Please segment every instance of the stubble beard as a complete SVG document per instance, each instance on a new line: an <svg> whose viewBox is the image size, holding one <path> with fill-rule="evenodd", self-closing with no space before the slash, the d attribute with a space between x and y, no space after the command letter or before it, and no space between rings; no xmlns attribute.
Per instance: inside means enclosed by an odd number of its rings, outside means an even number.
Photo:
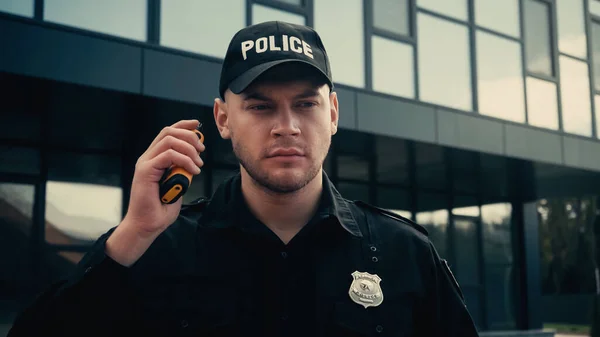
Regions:
<svg viewBox="0 0 600 337"><path fill-rule="evenodd" d="M254 161L247 150L242 144L232 141L233 152L242 166L256 185L273 193L278 194L290 194L296 192L304 187L314 179L320 171L321 166L326 158L317 158L317 160L312 162L309 168L301 173L301 176L297 176L288 181L281 181L281 178L274 177L266 170L260 168L257 162ZM328 140L327 150L331 143L331 139Z"/></svg>

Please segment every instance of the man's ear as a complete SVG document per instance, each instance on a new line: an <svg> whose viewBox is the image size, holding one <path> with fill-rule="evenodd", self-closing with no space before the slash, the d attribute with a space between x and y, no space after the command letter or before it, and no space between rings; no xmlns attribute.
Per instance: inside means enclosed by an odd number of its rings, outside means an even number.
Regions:
<svg viewBox="0 0 600 337"><path fill-rule="evenodd" d="M330 113L331 119L332 135L334 135L337 133L339 118L339 108L338 104L337 93L335 92L331 92L329 96L330 102Z"/></svg>
<svg viewBox="0 0 600 337"><path fill-rule="evenodd" d="M228 117L227 104L219 98L215 98L214 103L213 112L215 123L222 138L225 139L230 139L230 132L228 122Z"/></svg>

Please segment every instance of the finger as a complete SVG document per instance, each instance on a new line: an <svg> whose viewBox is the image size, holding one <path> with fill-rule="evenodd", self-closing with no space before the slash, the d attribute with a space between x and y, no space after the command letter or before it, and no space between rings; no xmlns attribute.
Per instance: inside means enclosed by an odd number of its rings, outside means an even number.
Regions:
<svg viewBox="0 0 600 337"><path fill-rule="evenodd" d="M201 152L205 150L205 146L200 141L197 134L194 131L180 128L169 127L165 127L154 140L148 148L149 149L154 147L163 139L168 136L172 136L186 141L196 148L197 152Z"/></svg>
<svg viewBox="0 0 600 337"><path fill-rule="evenodd" d="M203 162L199 155L197 148L191 144L184 140L175 137L171 135L168 135L152 148L148 149L145 160L151 160L155 157L164 152L171 149L176 151L189 157L194 161L197 166L203 166Z"/></svg>
<svg viewBox="0 0 600 337"><path fill-rule="evenodd" d="M180 128L192 130L198 127L199 123L200 122L196 119L191 119L193 120L181 120L171 125L171 127L176 128Z"/></svg>
<svg viewBox="0 0 600 337"><path fill-rule="evenodd" d="M176 151L172 149L166 151L161 153L153 159L146 162L145 166L147 165L149 170L151 170L152 175L159 179L162 175L165 170L173 166L181 167L194 174L198 174L200 171L200 169L189 156L183 154Z"/></svg>

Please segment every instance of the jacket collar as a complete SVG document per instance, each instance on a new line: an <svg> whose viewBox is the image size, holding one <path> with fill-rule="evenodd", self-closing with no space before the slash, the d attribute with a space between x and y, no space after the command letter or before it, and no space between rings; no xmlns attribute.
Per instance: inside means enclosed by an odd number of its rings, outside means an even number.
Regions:
<svg viewBox="0 0 600 337"><path fill-rule="evenodd" d="M219 185L205 209L205 216L208 217L205 222L206 226L221 228L227 228L236 224L236 215L239 211L240 202L244 202L241 193L241 174L239 173L229 178ZM362 233L355 217L352 212L348 201L344 199L334 186L324 171L322 171L323 179L323 192L320 205L317 212L323 216L332 216L336 218L338 223L348 232L355 236L362 237Z"/></svg>

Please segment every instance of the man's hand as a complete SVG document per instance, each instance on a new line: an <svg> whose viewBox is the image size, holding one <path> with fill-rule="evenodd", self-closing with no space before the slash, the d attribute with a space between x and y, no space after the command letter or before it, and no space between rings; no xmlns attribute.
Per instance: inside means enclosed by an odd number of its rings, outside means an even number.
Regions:
<svg viewBox="0 0 600 337"><path fill-rule="evenodd" d="M181 167L194 174L199 174L203 164L200 153L206 149L194 131L199 124L198 120L182 120L162 130L143 154L139 158L136 164L132 185L128 210L123 220L106 242L106 254L124 266L131 266L141 257L156 238L177 219L181 208L183 198L172 204L163 204L160 199L159 192L159 182L165 171L173 165Z"/></svg>

